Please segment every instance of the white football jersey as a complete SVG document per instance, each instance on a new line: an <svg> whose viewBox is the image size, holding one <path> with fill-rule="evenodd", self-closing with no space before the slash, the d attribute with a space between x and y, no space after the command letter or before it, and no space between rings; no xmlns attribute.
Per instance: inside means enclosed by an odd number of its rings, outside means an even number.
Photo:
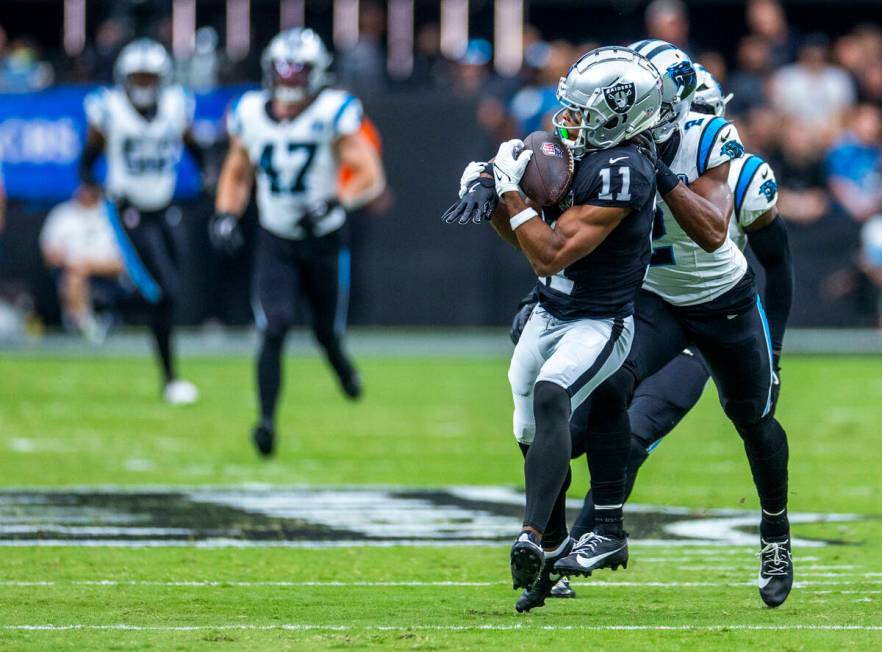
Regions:
<svg viewBox="0 0 882 652"><path fill-rule="evenodd" d="M361 125L363 112L360 101L343 90L325 89L293 120L278 121L269 113L270 95L267 91L249 91L233 104L228 121L228 130L245 148L256 171L258 212L261 225L273 234L290 239L302 239L308 235L300 221L311 207L336 200L339 166L334 146L339 137L357 133ZM340 228L345 223L345 211L338 205L312 227L314 234L320 236Z"/></svg>
<svg viewBox="0 0 882 652"><path fill-rule="evenodd" d="M183 136L192 123L195 107L194 98L180 86L171 86L162 90L155 116L148 120L135 109L123 89L117 87L100 89L86 96L84 104L88 124L104 134L106 144L107 176L105 185L107 194L114 199L126 199L137 208L147 211L159 210L169 205L173 197L176 181L176 169L182 153Z"/></svg>
<svg viewBox="0 0 882 652"><path fill-rule="evenodd" d="M729 226L729 236L743 252L747 244L746 228L777 204L777 182L771 168L761 157L754 155L746 155L741 158L733 160L730 166L729 182L734 198L734 207Z"/></svg>
<svg viewBox="0 0 882 652"><path fill-rule="evenodd" d="M687 306L700 304L717 298L736 285L747 270L747 262L742 252L729 237L719 249L707 253L685 233L659 195L652 244L653 248L652 259L643 287L674 305ZM740 157L744 150L734 125L720 117L693 112L689 112L678 126L680 140L676 154L669 168L688 184L694 182L708 170Z"/></svg>

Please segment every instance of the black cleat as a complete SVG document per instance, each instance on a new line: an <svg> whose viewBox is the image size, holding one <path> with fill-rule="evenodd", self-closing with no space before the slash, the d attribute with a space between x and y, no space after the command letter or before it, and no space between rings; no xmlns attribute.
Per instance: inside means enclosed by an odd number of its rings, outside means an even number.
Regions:
<svg viewBox="0 0 882 652"><path fill-rule="evenodd" d="M762 549L758 555L761 559L761 566L758 579L758 584L760 595L765 604L772 608L780 606L787 598L792 588L794 574L790 540L788 536L771 539L761 539Z"/></svg>
<svg viewBox="0 0 882 652"><path fill-rule="evenodd" d="M544 606L546 598L551 596L553 592L560 582L565 582L566 578L562 578L559 574L553 572L553 567L556 561L568 555L573 548L573 540L569 538L566 545L559 555L550 556L546 553L539 577L531 589L525 590L517 600L515 607L519 613L527 612L534 608ZM566 581L565 589L570 595L564 595L560 591L557 597L574 597L575 593Z"/></svg>
<svg viewBox="0 0 882 652"><path fill-rule="evenodd" d="M511 548L510 563L513 585L513 589L523 588L530 590L534 585L539 577L544 559L544 551L530 532L523 531Z"/></svg>
<svg viewBox="0 0 882 652"><path fill-rule="evenodd" d="M344 393L350 400L355 401L359 400L362 396L363 390L362 382L358 372L353 369L350 373L345 376L340 378L341 387Z"/></svg>
<svg viewBox="0 0 882 652"><path fill-rule="evenodd" d="M576 591L571 586L568 577L564 576L552 587L549 597L556 598L561 598L565 599L570 598L576 598Z"/></svg>
<svg viewBox="0 0 882 652"><path fill-rule="evenodd" d="M590 576L594 570L605 568L616 570L620 567L627 568L628 558L628 541L626 533L619 537L601 535L593 532L589 532L581 537L574 546L570 554L554 563L554 571L562 575Z"/></svg>
<svg viewBox="0 0 882 652"><path fill-rule="evenodd" d="M275 431L271 423L261 422L252 429L252 440L260 456L265 457L270 457L274 454L275 444Z"/></svg>

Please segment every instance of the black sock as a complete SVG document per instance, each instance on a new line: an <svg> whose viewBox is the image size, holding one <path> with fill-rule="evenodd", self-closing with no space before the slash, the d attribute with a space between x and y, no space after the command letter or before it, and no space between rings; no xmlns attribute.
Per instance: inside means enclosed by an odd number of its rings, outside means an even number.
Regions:
<svg viewBox="0 0 882 652"><path fill-rule="evenodd" d="M769 536L773 537L786 535L789 527L787 519L788 468L789 450L786 434L778 422L770 415L755 424L735 425L742 438L763 512L761 524L761 533L763 537Z"/></svg>
<svg viewBox="0 0 882 652"><path fill-rule="evenodd" d="M270 334L264 333L259 354L257 367L258 385L261 419L264 424L271 427L274 422L276 406L281 385L281 360L283 352L285 334Z"/></svg>
<svg viewBox="0 0 882 652"><path fill-rule="evenodd" d="M786 508L778 513L769 514L764 510L762 510L760 529L761 537L766 540L789 536L789 522Z"/></svg>
<svg viewBox="0 0 882 652"><path fill-rule="evenodd" d="M634 376L626 369L621 369L594 390L586 448L591 479L591 489L594 508L594 531L608 535L621 536L623 532L622 509L626 496L626 483L631 437L627 406L633 392Z"/></svg>
<svg viewBox="0 0 882 652"><path fill-rule="evenodd" d="M543 535L543 546L547 549L553 549L558 547L570 536L566 522L566 493L571 484L572 476L570 469L567 469L567 474L560 492L555 502L547 525ZM529 450L529 445L519 442L519 446L522 453L525 458Z"/></svg>
<svg viewBox="0 0 882 652"><path fill-rule="evenodd" d="M151 322L151 330L154 340L156 352L159 358L164 385L176 379L174 366L171 342L172 323L170 314L165 310L161 310L160 314L155 315Z"/></svg>
<svg viewBox="0 0 882 652"><path fill-rule="evenodd" d="M625 499L629 497L633 489L639 469L648 457L648 453L639 440L632 435L625 486ZM589 490L584 500L583 505L570 533L573 538L577 539L594 529L595 523L593 493Z"/></svg>
<svg viewBox="0 0 882 652"><path fill-rule="evenodd" d="M555 504L558 500L569 469L571 443L569 430L570 396L561 386L545 381L539 381L534 387L534 415L536 423L536 434L525 458L526 504L524 525L534 528L543 534L546 530Z"/></svg>

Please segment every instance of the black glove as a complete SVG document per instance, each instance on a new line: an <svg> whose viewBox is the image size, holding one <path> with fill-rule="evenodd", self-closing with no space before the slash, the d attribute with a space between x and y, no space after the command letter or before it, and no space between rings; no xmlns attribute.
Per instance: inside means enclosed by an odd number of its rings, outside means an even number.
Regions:
<svg viewBox="0 0 882 652"><path fill-rule="evenodd" d="M537 291L534 289L531 293L524 298L519 304L519 309L513 319L511 327L510 336L513 344L517 345L521 337L523 331L539 299Z"/></svg>
<svg viewBox="0 0 882 652"><path fill-rule="evenodd" d="M239 227L239 220L232 213L217 213L211 219L209 223L209 236L212 246L218 251L229 256L235 256L240 252L244 245L244 238L241 230Z"/></svg>
<svg viewBox="0 0 882 652"><path fill-rule="evenodd" d="M300 221L300 225L304 230L308 237L315 237L315 228L333 209L339 205L339 201L335 200L323 201L311 204L306 210Z"/></svg>
<svg viewBox="0 0 882 652"><path fill-rule="evenodd" d="M651 164L655 168L657 167L658 155L656 144L649 131L644 131L632 138L631 142L637 147L640 152Z"/></svg>
<svg viewBox="0 0 882 652"><path fill-rule="evenodd" d="M680 179L659 156L656 161L656 174L657 190L663 197L674 189L680 183Z"/></svg>
<svg viewBox="0 0 882 652"><path fill-rule="evenodd" d="M449 207L442 216L442 221L448 224L457 223L464 226L470 222L479 223L490 220L500 200L496 194L494 178L480 177L469 185L463 197Z"/></svg>

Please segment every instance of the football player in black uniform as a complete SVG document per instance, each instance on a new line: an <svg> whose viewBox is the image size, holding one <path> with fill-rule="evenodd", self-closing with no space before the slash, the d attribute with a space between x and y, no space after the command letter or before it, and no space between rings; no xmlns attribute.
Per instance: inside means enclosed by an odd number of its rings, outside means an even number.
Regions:
<svg viewBox="0 0 882 652"><path fill-rule="evenodd" d="M448 221L462 220L474 211L481 218L489 214L488 194L502 199L491 221L502 238L522 251L539 277L539 301L514 352L508 375L514 400L514 433L525 454L526 506L523 529L510 551L513 587L527 589L515 607L521 612L542 604L555 581L554 562L568 554L572 546L565 520L565 494L569 478L571 413L621 365L627 355L633 335L633 302L649 264L650 240L655 204L655 171L651 153L628 141L655 125L661 106L661 78L645 58L626 48L610 47L591 51L578 60L559 84L558 97L564 108L555 115L555 126L578 162L569 198L560 207L546 208L541 215L522 198L518 185L532 153L521 149L521 141L504 142L492 163L493 181L480 177L467 185L464 198L447 212ZM585 571L628 564L627 540L621 524L629 437L610 438L611 427L599 420L591 423L587 446L597 514L593 553ZM625 400L611 395L598 398L602 401Z"/></svg>

